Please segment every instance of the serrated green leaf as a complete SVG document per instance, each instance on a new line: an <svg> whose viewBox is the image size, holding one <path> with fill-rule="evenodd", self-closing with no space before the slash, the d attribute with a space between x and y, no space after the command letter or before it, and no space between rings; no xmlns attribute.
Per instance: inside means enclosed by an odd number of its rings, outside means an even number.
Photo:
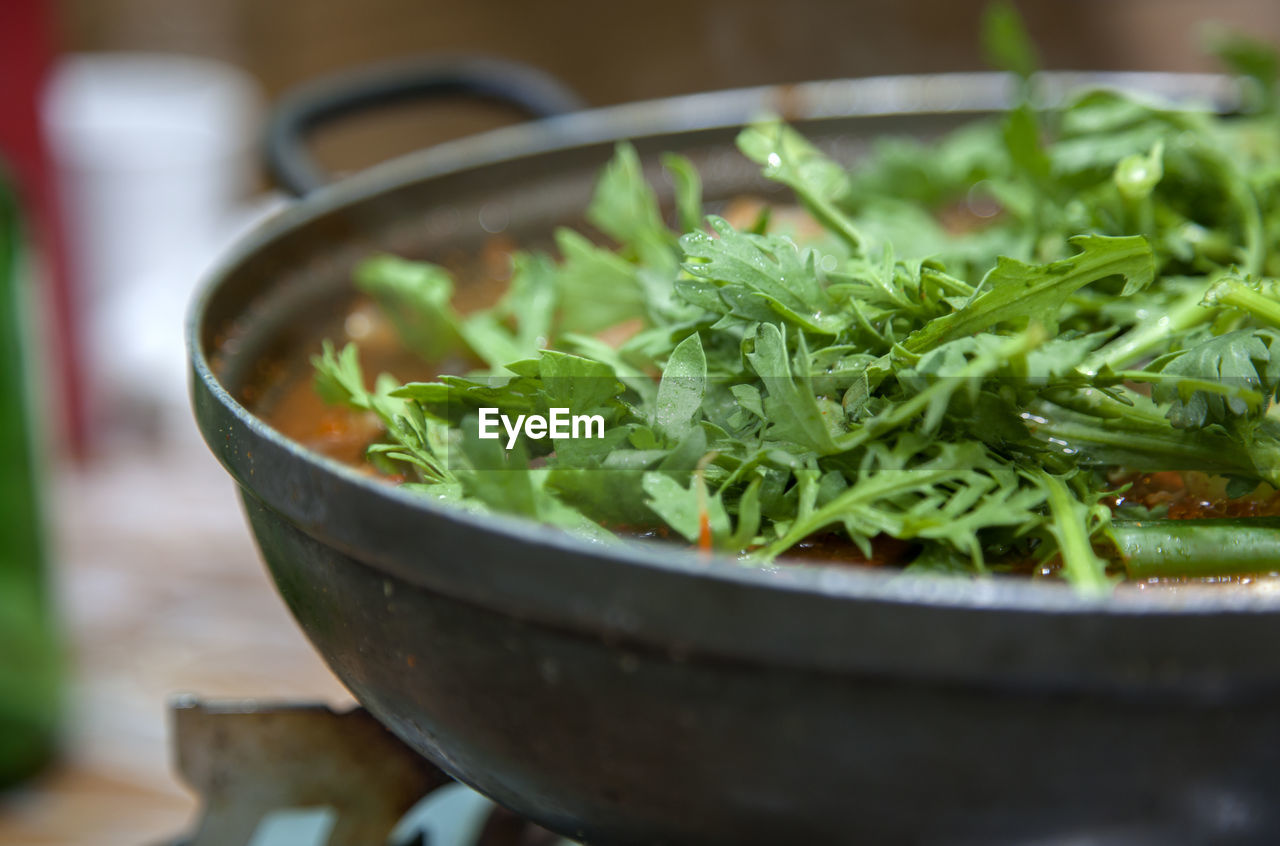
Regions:
<svg viewBox="0 0 1280 846"><path fill-rule="evenodd" d="M1129 296L1143 290L1152 282L1155 272L1154 257L1146 240L1138 236L1115 237L1083 234L1069 240L1079 251L1075 256L1045 265L1032 265L1002 256L983 280L976 293L963 308L934 320L907 338L905 345L908 350L922 352L947 341L972 335L1004 323L1023 324L1034 319L1053 332L1067 298L1085 285L1114 276L1122 276L1125 282L1122 295Z"/></svg>
<svg viewBox="0 0 1280 846"><path fill-rule="evenodd" d="M706 389L707 375L707 363L699 337L695 332L676 346L667 362L656 396L655 421L657 428L671 438L680 439L694 421L703 401Z"/></svg>
<svg viewBox="0 0 1280 846"><path fill-rule="evenodd" d="M1031 77L1039 67L1039 60L1034 46L1014 5L1006 0L988 3L982 17L982 46L987 63L998 69L1011 72L1024 79Z"/></svg>
<svg viewBox="0 0 1280 846"><path fill-rule="evenodd" d="M674 186L677 215L682 233L695 230L701 226L703 219L702 194L701 179L695 167L687 157L678 154L668 153L663 156L662 162Z"/></svg>
<svg viewBox="0 0 1280 846"><path fill-rule="evenodd" d="M1251 330L1240 330L1209 339L1192 347L1167 355L1148 368L1169 378L1153 382L1152 393L1157 402L1169 404L1169 418L1177 428L1197 428L1266 410L1262 400L1275 394L1277 384L1272 377L1271 348L1276 336ZM1195 383L1210 383L1223 388L1222 392L1206 390Z"/></svg>

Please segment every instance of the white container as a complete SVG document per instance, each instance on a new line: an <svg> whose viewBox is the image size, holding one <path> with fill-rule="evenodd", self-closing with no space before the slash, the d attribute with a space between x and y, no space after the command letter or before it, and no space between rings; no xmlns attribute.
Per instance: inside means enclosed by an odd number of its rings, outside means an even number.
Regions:
<svg viewBox="0 0 1280 846"><path fill-rule="evenodd" d="M180 55L129 53L71 55L60 63L46 92L43 115L57 171L67 225L72 265L89 355L89 370L101 398L142 391L160 403L185 405L185 359L182 349L182 316L196 280L225 243L252 190L257 170L257 141L262 99L257 83L244 72L220 62Z"/></svg>

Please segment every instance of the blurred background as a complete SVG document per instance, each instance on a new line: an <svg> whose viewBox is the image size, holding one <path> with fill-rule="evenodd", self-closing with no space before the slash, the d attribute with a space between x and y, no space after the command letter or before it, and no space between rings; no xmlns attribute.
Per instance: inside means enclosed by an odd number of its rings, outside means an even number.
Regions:
<svg viewBox="0 0 1280 846"><path fill-rule="evenodd" d="M311 80L384 60L440 53L482 53L531 63L557 75L593 106L718 88L877 74L981 69L977 0L793 0L784 4L726 0L651 0L647 4L408 0L0 0L0 403L0 525L0 784L0 844L165 843L190 824L196 801L170 772L166 701L180 690L208 696L345 702L347 697L296 631L258 563L228 480L200 444L187 407L181 318L198 277L226 245L285 202L261 168L259 134L264 113L283 92ZM1017 4L1050 69L1214 70L1199 50L1201 25L1210 20L1280 44L1280 5L1272 0L1022 0ZM503 115L473 106L403 106L335 126L316 139L316 154L335 173L352 172L387 157L499 124Z"/></svg>

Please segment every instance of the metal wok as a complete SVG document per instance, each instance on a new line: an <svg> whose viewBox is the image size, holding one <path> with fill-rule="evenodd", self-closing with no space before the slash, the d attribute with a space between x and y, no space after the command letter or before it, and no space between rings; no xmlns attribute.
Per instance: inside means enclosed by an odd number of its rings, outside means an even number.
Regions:
<svg viewBox="0 0 1280 846"><path fill-rule="evenodd" d="M189 337L195 412L206 442L236 481L263 557L296 619L339 677L379 720L449 774L549 828L594 844L1176 843L1275 842L1280 826L1280 596L1229 589L1085 599L1061 585L1008 579L917 581L878 571L796 566L757 570L659 545L603 548L515 518L462 513L384 484L293 444L247 410L241 395L264 359L289 344L307 322L343 302L353 264L376 249L419 258L479 246L489 235L478 221L500 218L519 243L544 243L554 226L579 220L594 177L618 138L632 138L648 163L664 150L684 152L702 167L708 200L770 190L731 148L737 126L764 111L781 113L824 146L849 159L883 133L931 135L1005 104L1012 86L994 74L870 79L724 92L577 113L485 134L396 160L312 194L247 238L207 280L190 314ZM1047 97L1082 82L1113 82L1223 103L1234 89L1221 78L1154 75L1046 78Z"/></svg>

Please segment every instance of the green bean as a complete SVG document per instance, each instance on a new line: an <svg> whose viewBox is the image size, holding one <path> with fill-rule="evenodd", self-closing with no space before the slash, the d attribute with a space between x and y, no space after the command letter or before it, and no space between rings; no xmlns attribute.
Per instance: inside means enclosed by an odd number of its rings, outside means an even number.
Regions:
<svg viewBox="0 0 1280 846"><path fill-rule="evenodd" d="M1224 519L1115 521L1108 530L1130 579L1176 576L1192 577L1262 573L1280 570L1280 518L1234 518Z"/></svg>

